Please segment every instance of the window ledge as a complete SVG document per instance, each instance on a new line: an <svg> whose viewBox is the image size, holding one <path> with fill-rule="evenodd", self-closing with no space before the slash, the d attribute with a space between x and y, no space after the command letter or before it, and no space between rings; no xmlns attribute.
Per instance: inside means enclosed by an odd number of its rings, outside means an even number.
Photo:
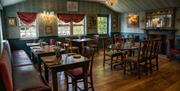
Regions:
<svg viewBox="0 0 180 91"><path fill-rule="evenodd" d="M20 38L20 40L34 40L39 38Z"/></svg>

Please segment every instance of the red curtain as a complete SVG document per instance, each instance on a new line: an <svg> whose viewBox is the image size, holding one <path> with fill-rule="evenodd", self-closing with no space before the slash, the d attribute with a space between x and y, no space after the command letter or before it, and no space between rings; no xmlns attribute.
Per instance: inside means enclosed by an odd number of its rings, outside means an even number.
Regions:
<svg viewBox="0 0 180 91"><path fill-rule="evenodd" d="M84 14L57 14L57 16L58 18L66 23L71 22L76 22L77 23L83 20L84 18Z"/></svg>
<svg viewBox="0 0 180 91"><path fill-rule="evenodd" d="M21 21L25 24L29 25L30 24L36 19L37 13L33 12L17 12L17 14Z"/></svg>

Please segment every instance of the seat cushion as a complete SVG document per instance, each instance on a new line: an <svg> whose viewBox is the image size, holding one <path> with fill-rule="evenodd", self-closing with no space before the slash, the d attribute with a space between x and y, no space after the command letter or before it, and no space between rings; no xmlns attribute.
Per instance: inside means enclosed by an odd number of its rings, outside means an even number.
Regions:
<svg viewBox="0 0 180 91"><path fill-rule="evenodd" d="M15 91L50 91L50 88L44 84L42 80L41 79L40 75L33 66L34 65L28 65L26 66L14 67L14 72L13 70L14 76L13 75L15 86Z"/></svg>
<svg viewBox="0 0 180 91"><path fill-rule="evenodd" d="M1 58L0 61L0 71L1 73L0 74L3 80L3 83L6 89L6 91L13 91L13 84L11 70L8 65L7 60Z"/></svg>
<svg viewBox="0 0 180 91"><path fill-rule="evenodd" d="M180 54L180 49L174 49L176 48L172 49L171 48L171 52L174 54Z"/></svg>
<svg viewBox="0 0 180 91"><path fill-rule="evenodd" d="M32 63L30 59L24 50L15 50L17 51L13 51L13 66L16 66L14 67L18 66L31 65L32 65Z"/></svg>
<svg viewBox="0 0 180 91"><path fill-rule="evenodd" d="M74 68L76 69L69 70L66 72L67 74L74 77L74 78L78 78L82 76L83 75L83 71L82 68Z"/></svg>

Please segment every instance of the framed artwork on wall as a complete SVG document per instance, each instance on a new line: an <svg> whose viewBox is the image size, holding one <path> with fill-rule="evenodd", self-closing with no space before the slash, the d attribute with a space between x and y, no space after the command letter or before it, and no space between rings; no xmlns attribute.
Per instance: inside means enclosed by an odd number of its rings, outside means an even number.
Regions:
<svg viewBox="0 0 180 91"><path fill-rule="evenodd" d="M16 17L8 17L7 20L7 25L11 27L13 27L17 25L16 21Z"/></svg>
<svg viewBox="0 0 180 91"><path fill-rule="evenodd" d="M127 26L130 27L139 27L139 16L137 15L128 15L127 20Z"/></svg>
<svg viewBox="0 0 180 91"><path fill-rule="evenodd" d="M88 25L87 24L88 29L97 29L97 16L95 15L89 15L87 19Z"/></svg>
<svg viewBox="0 0 180 91"><path fill-rule="evenodd" d="M67 1L67 11L78 11L78 2L72 1Z"/></svg>
<svg viewBox="0 0 180 91"><path fill-rule="evenodd" d="M52 34L53 33L53 29L52 26L45 26L45 33L48 34Z"/></svg>

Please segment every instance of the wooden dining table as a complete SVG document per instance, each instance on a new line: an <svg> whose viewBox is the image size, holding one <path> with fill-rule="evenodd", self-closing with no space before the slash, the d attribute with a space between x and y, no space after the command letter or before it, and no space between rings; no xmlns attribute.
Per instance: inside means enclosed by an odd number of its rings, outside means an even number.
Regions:
<svg viewBox="0 0 180 91"><path fill-rule="evenodd" d="M54 56L49 56L41 57L41 60L44 65L45 73L45 78L48 83L49 81L49 71L51 71L52 82L51 87L52 87L52 91L58 91L58 84L57 77L58 79L57 74L57 73L62 71L66 71L70 69L76 68L80 65L82 65L86 67L88 67L89 63L89 59L79 54L70 53L68 54L64 54L63 53L62 58L61 60L57 60L56 56L52 55ZM84 87L86 87L89 85L86 83L85 82L86 86Z"/></svg>
<svg viewBox="0 0 180 91"><path fill-rule="evenodd" d="M81 48L78 49L84 49L82 48L86 45L84 44L88 42L95 40L94 39L88 38L84 38L80 39L72 39L72 42L80 43L81 44ZM81 53L83 53L83 50L81 50Z"/></svg>
<svg viewBox="0 0 180 91"><path fill-rule="evenodd" d="M38 64L38 70L40 71L40 75L42 73L41 70L42 72L41 65L40 57L44 56L55 55L55 51L54 48L60 48L58 46L54 45L46 45L44 46L32 46L30 47L31 53L31 59L35 62L33 63ZM65 53L65 49L61 48L60 49L61 54Z"/></svg>

